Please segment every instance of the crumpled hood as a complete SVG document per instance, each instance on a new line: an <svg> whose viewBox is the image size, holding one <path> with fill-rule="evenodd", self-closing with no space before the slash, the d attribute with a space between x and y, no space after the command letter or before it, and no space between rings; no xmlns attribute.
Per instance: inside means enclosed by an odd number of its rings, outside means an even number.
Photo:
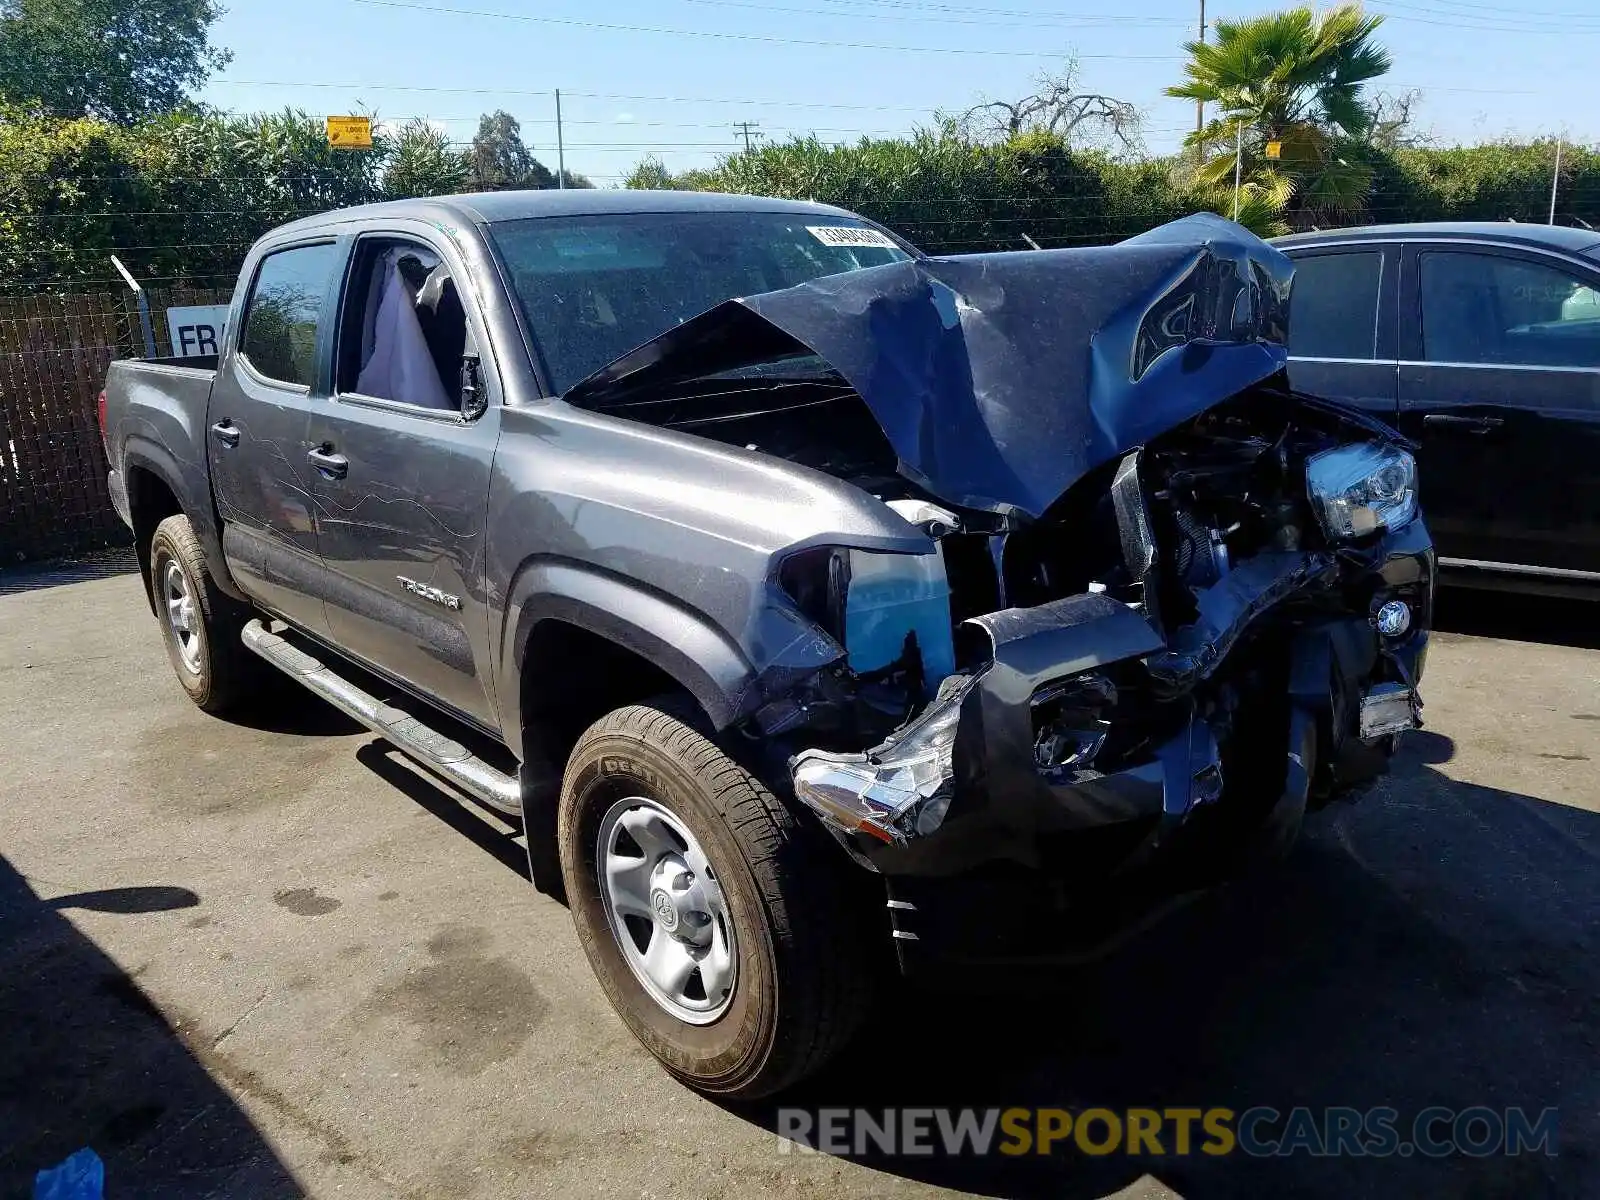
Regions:
<svg viewBox="0 0 1600 1200"><path fill-rule="evenodd" d="M806 349L821 357L863 398L897 454L901 473L951 504L1040 515L1085 473L1279 371L1286 365L1286 325L1292 266L1285 256L1233 222L1205 214L1177 221L1111 247L919 259L825 277L792 288L726 302L660 336L575 385L563 398L580 407L603 408L614 399Z"/></svg>

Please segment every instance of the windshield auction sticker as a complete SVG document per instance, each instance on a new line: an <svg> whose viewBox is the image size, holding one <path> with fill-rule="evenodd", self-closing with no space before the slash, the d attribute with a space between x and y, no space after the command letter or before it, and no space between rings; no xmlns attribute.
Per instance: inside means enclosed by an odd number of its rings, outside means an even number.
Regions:
<svg viewBox="0 0 1600 1200"><path fill-rule="evenodd" d="M896 243L886 234L877 230L851 226L806 226L808 232L819 241L826 245L838 247L867 247L897 249Z"/></svg>

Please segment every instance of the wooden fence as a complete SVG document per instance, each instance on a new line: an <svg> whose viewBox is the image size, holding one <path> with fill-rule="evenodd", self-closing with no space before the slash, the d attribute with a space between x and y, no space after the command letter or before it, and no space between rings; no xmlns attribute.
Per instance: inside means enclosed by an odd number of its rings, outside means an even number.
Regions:
<svg viewBox="0 0 1600 1200"><path fill-rule="evenodd" d="M50 558L127 540L127 532L111 507L106 479L107 467L95 410L109 363L116 358L142 355L144 348L133 295L120 293L0 297L0 566L25 560ZM158 354L170 354L164 313L170 305L226 303L228 292L186 290L149 294Z"/></svg>

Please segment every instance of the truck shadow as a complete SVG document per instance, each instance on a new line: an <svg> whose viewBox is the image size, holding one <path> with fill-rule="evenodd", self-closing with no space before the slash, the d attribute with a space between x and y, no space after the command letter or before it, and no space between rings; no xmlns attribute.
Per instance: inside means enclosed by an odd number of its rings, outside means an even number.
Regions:
<svg viewBox="0 0 1600 1200"><path fill-rule="evenodd" d="M528 864L525 848L516 840L520 830L498 813L493 813L466 797L461 797L407 763L403 755L382 738L375 738L356 749L356 758L363 766L455 832L471 841L506 868L527 880Z"/></svg>
<svg viewBox="0 0 1600 1200"><path fill-rule="evenodd" d="M1100 1197L1150 1174L1185 1196L1511 1196L1599 1194L1600 1076L1594 1029L1600 1006L1595 876L1600 814L1447 779L1426 763L1449 755L1448 739L1403 753L1392 776L1362 801L1315 815L1287 863L1199 900L1103 962L1056 976L1049 991L988 987L977 993L906 986L875 1009L870 1028L830 1069L780 1101L798 1108L974 1107L1141 1108L1395 1107L1403 1140L1416 1113L1427 1106L1559 1109L1559 1156L1422 1158L1177 1156L1169 1135L1165 1155L1091 1157L1064 1143L1048 1156L942 1156L846 1155L890 1174L996 1196ZM776 1133L779 1101L740 1111Z"/></svg>
<svg viewBox="0 0 1600 1200"><path fill-rule="evenodd" d="M248 1116L223 1089L131 975L109 959L61 913L68 908L133 915L198 905L195 893L176 887L121 888L41 900L17 871L0 856L0 1109L0 1196L31 1195L35 1171L56 1164L81 1147L92 1147L106 1163L107 1194L176 1197L227 1195L260 1197L301 1196L304 1192Z"/></svg>

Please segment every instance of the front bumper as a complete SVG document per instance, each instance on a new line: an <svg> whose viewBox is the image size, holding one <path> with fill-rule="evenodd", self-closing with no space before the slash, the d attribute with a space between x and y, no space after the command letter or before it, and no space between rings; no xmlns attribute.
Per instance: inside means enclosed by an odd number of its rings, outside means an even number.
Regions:
<svg viewBox="0 0 1600 1200"><path fill-rule="evenodd" d="M859 862L886 877L897 942L964 941L968 918L977 910L1021 908L1034 914L1088 906L1122 926L1152 903L1231 874L1245 849L1291 839L1307 806L1372 773L1407 707L1415 718L1430 624L1435 561L1426 527L1416 520L1357 551L1266 554L1242 564L1200 598L1198 619L1165 642L1139 613L1102 595L1079 595L1032 609L1003 611L974 620L993 648L986 665L947 680L937 700L903 733L862 756L805 751L791 760L796 796L813 807ZM1066 681L1137 659L1166 717L1146 748L1110 770L1042 768L1036 758L1036 706ZM1246 711L1222 713L1206 697L1229 672L1229 657L1270 629L1287 651L1268 693L1255 692ZM987 940L980 957L1076 956L1037 937L1034 920L997 921L991 913L978 922ZM1385 599L1405 597L1414 619L1401 637L1380 636L1370 616ZM1249 723L1281 757L1265 767L1227 748ZM1015 891L1027 898L1019 907L1002 899Z"/></svg>

